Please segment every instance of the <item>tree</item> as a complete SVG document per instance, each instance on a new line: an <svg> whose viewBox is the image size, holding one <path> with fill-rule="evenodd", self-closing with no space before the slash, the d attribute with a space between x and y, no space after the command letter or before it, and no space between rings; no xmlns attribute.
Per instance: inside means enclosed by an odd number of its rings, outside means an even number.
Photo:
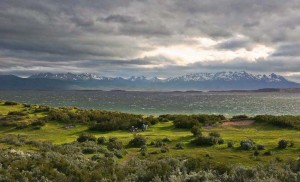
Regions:
<svg viewBox="0 0 300 182"><path fill-rule="evenodd" d="M201 128L199 126L195 125L194 125L191 130L191 133L195 136L201 136L202 135Z"/></svg>

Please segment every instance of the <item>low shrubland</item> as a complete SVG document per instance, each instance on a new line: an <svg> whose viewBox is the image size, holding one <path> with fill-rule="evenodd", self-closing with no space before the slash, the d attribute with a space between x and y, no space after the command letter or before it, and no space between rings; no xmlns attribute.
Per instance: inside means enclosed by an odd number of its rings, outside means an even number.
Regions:
<svg viewBox="0 0 300 182"><path fill-rule="evenodd" d="M254 167L246 167L238 165L226 165L220 164L211 160L211 154L207 159L203 159L192 157L167 157L155 159L156 158L145 158L147 151L146 147L141 148L142 158L132 158L127 160L125 166L115 160L124 156L124 151L120 150L116 150L110 151L94 142L89 141L80 143L75 142L68 144L54 145L48 142L41 142L29 140L25 137L21 136L15 136L9 135L0 141L17 147L20 143L24 146L34 146L37 150L33 152L31 151L24 151L19 149L5 148L0 148L0 161L1 165L0 172L0 180L5 181L100 181L171 181L233 181L237 182L250 181L299 181L300 177L299 173L300 165L300 160L290 160L283 163L280 159L274 160L265 165L258 165ZM160 153L167 153L170 149L167 147L161 147ZM253 155L258 156L259 152L255 151ZM89 154L88 157L84 154Z"/></svg>
<svg viewBox="0 0 300 182"><path fill-rule="evenodd" d="M280 127L287 128L300 129L300 116L285 115L281 116L265 115L258 115L254 117L255 122L260 123L265 123Z"/></svg>
<svg viewBox="0 0 300 182"><path fill-rule="evenodd" d="M215 114L211 119L201 120L194 115L193 117L182 115L142 116L138 115L104 111L84 110L72 107L53 108L45 106L30 105L24 106L22 104L7 106L2 105L6 111L1 112L0 121L1 126L0 131L0 181L299 181L299 174L300 164L298 158L299 144L299 132L290 127L275 128L271 122L260 122L247 126L220 125L225 119ZM148 131L143 132L136 130L135 132L129 131L133 122L138 129L143 123L149 125ZM91 130L91 127L103 122L107 122L100 129ZM115 120L116 124L110 129L104 128ZM126 123L123 127L118 126L123 118ZM33 130L35 127L41 127L40 130ZM216 117L220 119L212 119Z"/></svg>
<svg viewBox="0 0 300 182"><path fill-rule="evenodd" d="M175 127L178 128L183 128L190 129L194 126L202 126L200 125L207 126L211 126L220 123L224 120L227 119L222 115L210 115L206 114L188 115L171 115L167 114L169 115L163 115L159 116L159 119L162 120L169 120L173 121Z"/></svg>

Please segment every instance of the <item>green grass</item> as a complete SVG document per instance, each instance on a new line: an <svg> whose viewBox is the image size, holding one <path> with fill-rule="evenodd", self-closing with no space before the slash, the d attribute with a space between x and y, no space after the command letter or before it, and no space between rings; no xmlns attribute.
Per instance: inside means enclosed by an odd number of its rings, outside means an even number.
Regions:
<svg viewBox="0 0 300 182"><path fill-rule="evenodd" d="M233 164L254 165L260 162L267 162L276 159L288 160L290 158L295 159L299 157L300 147L300 132L296 130L284 129L267 125L260 125L256 124L251 126L241 127L223 126L219 126L212 128L204 128L202 133L205 135L211 132L215 131L220 133L222 138L225 140L225 144L212 146L213 147L200 147L190 144L190 141L193 140L193 136L189 130L179 129L175 129L172 122L167 122L165 123L159 123L153 126L149 127L148 131L139 133L147 138L148 144L153 141L167 137L172 141L166 145L170 148L170 152L162 154L153 154L149 156L156 158L164 156L191 156L214 161L218 163ZM0 127L0 137L8 134L25 135L30 139L35 140L50 141L56 144L75 142L79 134L83 132L88 132L98 137L103 136L107 138L112 137L117 137L126 145L133 137L132 133L125 131L101 132L90 132L87 125L78 125L74 128L69 129L65 129L63 124L53 122L48 123L39 130L34 130L29 128L23 129L16 129L13 127ZM266 150L260 151L261 155L265 151L270 150L275 153L271 156L265 156L253 157L253 151L243 151L239 149L239 142L245 139L252 139L258 144L262 144L266 146ZM277 150L277 144L280 139L294 140L295 147L282 150ZM1 114L6 114L10 111L20 111L24 109L22 105L12 106L4 106L0 103ZM139 148L128 148L128 153L127 157L139 156ZM183 150L177 150L173 147L180 142L186 146ZM233 141L236 146L232 149L227 147L227 141ZM160 148L149 146L147 150L152 151L159 150ZM41 117L46 114L41 113L37 115L31 114L30 117ZM206 157L208 153L210 157Z"/></svg>

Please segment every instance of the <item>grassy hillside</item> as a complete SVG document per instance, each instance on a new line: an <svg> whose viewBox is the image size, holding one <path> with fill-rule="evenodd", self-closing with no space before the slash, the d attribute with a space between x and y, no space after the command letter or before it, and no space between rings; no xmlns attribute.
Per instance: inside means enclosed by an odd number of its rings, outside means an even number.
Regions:
<svg viewBox="0 0 300 182"><path fill-rule="evenodd" d="M69 129L65 123L50 121L46 122L45 125L39 128L29 127L16 127L20 123L33 122L48 115L49 111L34 111L40 106L29 106L21 104L11 105L7 105L2 101L0 104L0 117L5 117L11 112L27 113L26 115L16 119L13 124L8 124L0 127L0 138L10 134L26 136L28 140L48 141L54 144L61 144L75 142L78 137L81 133L89 133L97 137L104 137L107 139L111 137L117 137L123 144L127 153L119 162L126 162L134 157L139 158L145 158L158 159L162 157L193 157L213 161L219 164L240 164L248 166L253 166L262 163L267 163L273 160L282 162L298 158L300 149L300 131L293 129L286 129L274 126L264 123L257 123L247 126L233 126L229 125L225 126L221 124L210 126L203 126L201 130L203 135L207 135L212 132L218 132L225 141L224 144L209 146L196 146L190 142L195 138L192 134L189 129L181 129L175 128L172 121L160 122L149 127L147 131L137 133L147 138L147 156L142 156L139 148L129 147L128 144L133 138L134 134L126 130L108 131L93 131L89 130L90 123L79 123L73 124ZM253 140L258 145L260 144L265 146L265 150L258 150L258 156L254 156L255 150L242 150L240 147L240 141L249 139ZM165 153L161 152L161 148L150 144L168 137L169 141L164 143L170 151ZM278 142L282 139L289 141L293 141L294 146L283 149L278 149ZM234 147L230 149L227 145L228 140L234 142ZM31 150L33 147L20 146L24 150ZM267 151L272 151L272 155L262 155ZM176 146L180 143L184 149L177 149ZM10 147L10 144L2 143L2 147ZM102 147L106 147L105 143ZM90 157L90 155L85 156Z"/></svg>

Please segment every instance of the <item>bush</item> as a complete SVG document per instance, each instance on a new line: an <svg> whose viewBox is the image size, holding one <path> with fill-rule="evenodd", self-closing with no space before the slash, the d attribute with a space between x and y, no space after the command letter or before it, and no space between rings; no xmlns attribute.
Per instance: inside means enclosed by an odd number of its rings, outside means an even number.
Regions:
<svg viewBox="0 0 300 182"><path fill-rule="evenodd" d="M147 151L148 149L146 145L142 146L140 150L140 154L143 156L146 156L147 155Z"/></svg>
<svg viewBox="0 0 300 182"><path fill-rule="evenodd" d="M162 139L162 143L163 142L167 143L170 142L172 141L168 138L166 137Z"/></svg>
<svg viewBox="0 0 300 182"><path fill-rule="evenodd" d="M112 142L117 141L117 137L110 137L109 140L109 142Z"/></svg>
<svg viewBox="0 0 300 182"><path fill-rule="evenodd" d="M258 156L260 153L256 150L255 149L254 156Z"/></svg>
<svg viewBox="0 0 300 182"><path fill-rule="evenodd" d="M294 147L295 145L294 141L290 141L290 143L289 147Z"/></svg>
<svg viewBox="0 0 300 182"><path fill-rule="evenodd" d="M169 120L173 120L174 126L177 128L181 128L190 129L194 126L207 125L213 125L225 119L226 118L222 115L212 115L202 114L198 114L196 115L163 115L159 117L161 118L165 118Z"/></svg>
<svg viewBox="0 0 300 182"><path fill-rule="evenodd" d="M212 132L208 134L210 135L208 136L215 137L220 137L220 134L217 132Z"/></svg>
<svg viewBox="0 0 300 182"><path fill-rule="evenodd" d="M218 144L219 138L208 136L199 136L191 142L193 143L193 144L201 146L211 146L217 144Z"/></svg>
<svg viewBox="0 0 300 182"><path fill-rule="evenodd" d="M234 146L234 142L232 141L228 141L227 144L228 149L229 148L233 148Z"/></svg>
<svg viewBox="0 0 300 182"><path fill-rule="evenodd" d="M278 142L278 147L279 149L283 149L287 148L288 144L288 141L283 139Z"/></svg>
<svg viewBox="0 0 300 182"><path fill-rule="evenodd" d="M115 149L114 154L118 159L119 157L119 159L124 157L122 151L118 150L116 150Z"/></svg>
<svg viewBox="0 0 300 182"><path fill-rule="evenodd" d="M254 118L255 122L262 123L272 124L272 125L280 127L289 128L300 129L300 116L285 115L281 116L263 115L258 115Z"/></svg>
<svg viewBox="0 0 300 182"><path fill-rule="evenodd" d="M9 114L7 115L15 115L20 116L24 116L28 115L28 114L21 111L11 111L7 113Z"/></svg>
<svg viewBox="0 0 300 182"><path fill-rule="evenodd" d="M17 124L16 129L24 129L28 127L29 126L28 123L24 122L21 122Z"/></svg>
<svg viewBox="0 0 300 182"><path fill-rule="evenodd" d="M87 154L93 154L97 152L97 148L93 147L86 147L82 149L82 153Z"/></svg>
<svg viewBox="0 0 300 182"><path fill-rule="evenodd" d="M260 144L258 145L257 146L257 150L265 150L265 146Z"/></svg>
<svg viewBox="0 0 300 182"><path fill-rule="evenodd" d="M201 136L202 135L201 128L200 126L194 125L191 130L191 132L193 135L194 136Z"/></svg>
<svg viewBox="0 0 300 182"><path fill-rule="evenodd" d="M106 138L104 137L100 137L97 139L97 143L100 144L104 144L106 142Z"/></svg>
<svg viewBox="0 0 300 182"><path fill-rule="evenodd" d="M93 155L91 158L91 160L95 161L103 159L104 158L99 155Z"/></svg>
<svg viewBox="0 0 300 182"><path fill-rule="evenodd" d="M121 150L123 147L123 145L121 141L116 140L112 142L110 142L108 143L107 148L107 149L112 151L112 150L116 149L117 150Z"/></svg>
<svg viewBox="0 0 300 182"><path fill-rule="evenodd" d="M270 156L274 153L271 151L267 151L263 154L266 156Z"/></svg>
<svg viewBox="0 0 300 182"><path fill-rule="evenodd" d="M175 146L176 149L184 149L184 144L182 143L177 143Z"/></svg>
<svg viewBox="0 0 300 182"><path fill-rule="evenodd" d="M169 148L167 146L163 146L162 148L161 146L161 153L165 153L169 152Z"/></svg>
<svg viewBox="0 0 300 182"><path fill-rule="evenodd" d="M45 125L45 121L40 119L40 120L35 121L30 124L33 126L44 126Z"/></svg>
<svg viewBox="0 0 300 182"><path fill-rule="evenodd" d="M133 147L140 147L146 145L147 141L147 140L144 136L140 135L135 135L133 139L129 142L129 145Z"/></svg>
<svg viewBox="0 0 300 182"><path fill-rule="evenodd" d="M157 142L156 140L154 144L156 148L157 147L165 146L165 143L163 141L159 140L157 140Z"/></svg>
<svg viewBox="0 0 300 182"><path fill-rule="evenodd" d="M225 143L224 139L220 138L218 140L218 144L220 145Z"/></svg>
<svg viewBox="0 0 300 182"><path fill-rule="evenodd" d="M82 135L81 133L77 139L78 142L95 141L96 141L96 137L88 133L82 133Z"/></svg>
<svg viewBox="0 0 300 182"><path fill-rule="evenodd" d="M32 129L37 130L41 129L43 127L39 125L35 126L33 126Z"/></svg>
<svg viewBox="0 0 300 182"><path fill-rule="evenodd" d="M18 105L18 103L17 102L7 101L3 103L5 104L3 105L9 106Z"/></svg>
<svg viewBox="0 0 300 182"><path fill-rule="evenodd" d="M241 149L244 150L252 150L254 146L255 143L251 140L244 140L240 142Z"/></svg>
<svg viewBox="0 0 300 182"><path fill-rule="evenodd" d="M235 115L237 116L233 116L232 119L235 120L249 119L250 118L246 115Z"/></svg>

